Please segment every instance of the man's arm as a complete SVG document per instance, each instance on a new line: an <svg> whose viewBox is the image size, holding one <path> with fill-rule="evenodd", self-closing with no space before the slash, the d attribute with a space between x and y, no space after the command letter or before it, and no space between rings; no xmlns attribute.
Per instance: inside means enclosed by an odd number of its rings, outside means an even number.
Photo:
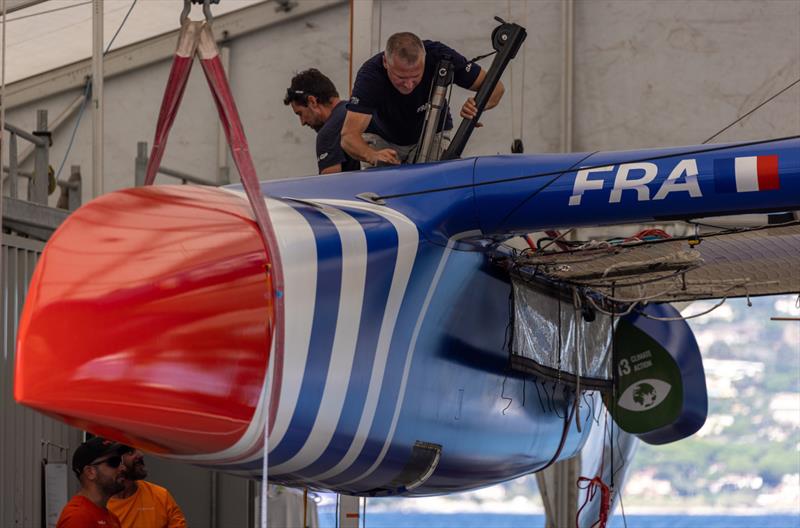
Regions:
<svg viewBox="0 0 800 528"><path fill-rule="evenodd" d="M504 93L504 87L501 81L499 81L490 95L484 110L488 110L493 108L498 105ZM460 114L462 118L473 119L477 114L477 106L474 97L469 97L462 107ZM486 78L486 72L482 68L475 81L469 89L476 92L481 88ZM481 126L477 122L475 126Z"/></svg>
<svg viewBox="0 0 800 528"><path fill-rule="evenodd" d="M340 164L335 164L321 170L320 173L322 175L328 174L337 173L342 171L342 165Z"/></svg>
<svg viewBox="0 0 800 528"><path fill-rule="evenodd" d="M372 117L371 115L352 111L348 111L341 132L341 146L343 150L349 154L352 158L366 162L372 165L376 165L380 162L396 165L400 163L397 153L392 149L373 150L363 139L362 135L367 128Z"/></svg>
<svg viewBox="0 0 800 528"><path fill-rule="evenodd" d="M166 495L167 500L166 502L168 521L168 528L186 528L186 521L183 512L174 499L171 494L167 490Z"/></svg>

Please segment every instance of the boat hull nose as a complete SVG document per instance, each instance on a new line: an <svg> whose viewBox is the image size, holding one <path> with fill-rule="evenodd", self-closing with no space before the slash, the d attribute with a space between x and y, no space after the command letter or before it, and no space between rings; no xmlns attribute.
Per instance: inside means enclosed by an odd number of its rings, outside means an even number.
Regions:
<svg viewBox="0 0 800 528"><path fill-rule="evenodd" d="M14 395L17 401L83 429L165 454L208 453L222 450L234 444L245 431L265 390L267 365L274 326L274 300L268 254L248 204L244 197L219 189L184 186L157 186L114 192L94 200L71 215L49 241L39 261L29 289L18 333Z"/></svg>

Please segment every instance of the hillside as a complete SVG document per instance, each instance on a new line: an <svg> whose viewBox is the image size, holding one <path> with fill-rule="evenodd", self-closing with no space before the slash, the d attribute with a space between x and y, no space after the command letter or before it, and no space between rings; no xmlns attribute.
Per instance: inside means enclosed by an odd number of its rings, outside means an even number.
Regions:
<svg viewBox="0 0 800 528"><path fill-rule="evenodd" d="M772 316L800 316L796 296L752 298L750 307L744 299L729 301L707 315L689 320L703 354L709 397L709 415L705 426L689 439L663 446L652 446L642 443L637 453L632 472L623 495L626 511L721 511L784 512L800 514L800 322L769 321ZM370 499L370 510L428 511L433 513L478 512L527 513L540 512L542 508L534 476L529 477L470 493L421 499ZM714 303L696 302L683 312L686 316L704 311Z"/></svg>

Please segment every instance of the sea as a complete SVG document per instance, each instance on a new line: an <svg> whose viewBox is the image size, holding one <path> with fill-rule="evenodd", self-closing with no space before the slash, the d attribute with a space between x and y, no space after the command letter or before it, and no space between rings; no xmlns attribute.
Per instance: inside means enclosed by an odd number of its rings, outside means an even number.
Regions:
<svg viewBox="0 0 800 528"><path fill-rule="evenodd" d="M482 514L478 513L460 514L396 513L385 512L374 513L366 512L366 527L371 528L543 528L545 524L545 515L495 514ZM800 515L760 515L756 516L736 515L624 515L617 514L607 523L606 528L800 528ZM321 510L319 514L319 528L336 528L335 512Z"/></svg>

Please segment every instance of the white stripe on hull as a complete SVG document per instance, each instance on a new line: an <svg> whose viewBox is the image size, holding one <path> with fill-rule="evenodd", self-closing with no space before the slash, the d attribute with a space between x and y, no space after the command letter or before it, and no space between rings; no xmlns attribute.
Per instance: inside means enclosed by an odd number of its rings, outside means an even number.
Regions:
<svg viewBox="0 0 800 528"><path fill-rule="evenodd" d="M389 221L395 228L398 238L397 256L391 285L382 322L366 399L357 430L348 451L339 463L324 473L311 477L312 480L319 481L334 477L349 468L356 459L368 438L368 434L374 420L394 329L400 309L408 284L419 245L419 234L416 225L403 215L388 208L364 203L341 200L319 200L319 202L340 207L347 207L377 214Z"/></svg>
<svg viewBox="0 0 800 528"><path fill-rule="evenodd" d="M382 462L391 444L394 434L407 387L408 376L416 347L418 337L433 295L438 287L438 283L445 268L448 259L454 247L459 239L473 236L479 232L471 231L462 233L450 239L438 265L422 306L409 345L401 383L390 428L388 432L382 449L374 463L363 473L357 477L339 485L344 486L368 477Z"/></svg>
<svg viewBox="0 0 800 528"><path fill-rule="evenodd" d="M291 458L285 462L270 468L270 473L274 475L296 471L314 462L324 452L333 436L343 408L353 366L353 362L359 331L366 282L367 262L367 244L364 231L360 223L352 217L337 209L329 207L321 207L322 211L335 226L340 236L342 248L342 274L335 334L324 390L315 422L302 448Z"/></svg>
<svg viewBox="0 0 800 528"><path fill-rule="evenodd" d="M312 229L302 215L281 201L265 198L276 236L279 253L278 262L292 264L283 267L284 283L285 322L286 326L280 399L278 411L270 440L270 447L276 445L286 432L298 400L309 347L316 289L317 265L316 243ZM260 458L263 452L263 436L267 411L264 407L266 392L271 385L272 367L263 384L256 410L245 433L233 446L215 453L170 457L177 459L200 463L243 462ZM248 200L243 192L223 189L245 199ZM275 343L271 344L270 367L273 363Z"/></svg>
<svg viewBox="0 0 800 528"><path fill-rule="evenodd" d="M336 226L343 241L342 284L333 353L320 410L311 433L303 447L293 458L269 470L272 476L299 470L314 462L327 448L340 418L352 367L364 298L367 258L366 238L362 227L355 219L334 207L346 207L380 215L392 224L398 235L397 259L382 321L365 404L355 437L343 459L332 469L312 478L319 480L333 477L349 468L363 448L374 420L390 347L398 315L409 281L418 250L419 234L416 225L400 213L385 207L343 200L306 200L310 202L332 206L320 208ZM304 217L282 201L265 198L277 238L284 277L286 331L280 401L275 423L269 442L269 451L273 450L285 436L297 405L308 356L316 293L318 255L313 231ZM267 413L264 404L272 376L272 353L269 375L262 388L259 403L247 431L233 446L217 453L171 457L197 463L245 463L263 457L263 434ZM245 199L243 192L224 189ZM360 290L361 295L345 294ZM241 474L252 474L247 469Z"/></svg>

